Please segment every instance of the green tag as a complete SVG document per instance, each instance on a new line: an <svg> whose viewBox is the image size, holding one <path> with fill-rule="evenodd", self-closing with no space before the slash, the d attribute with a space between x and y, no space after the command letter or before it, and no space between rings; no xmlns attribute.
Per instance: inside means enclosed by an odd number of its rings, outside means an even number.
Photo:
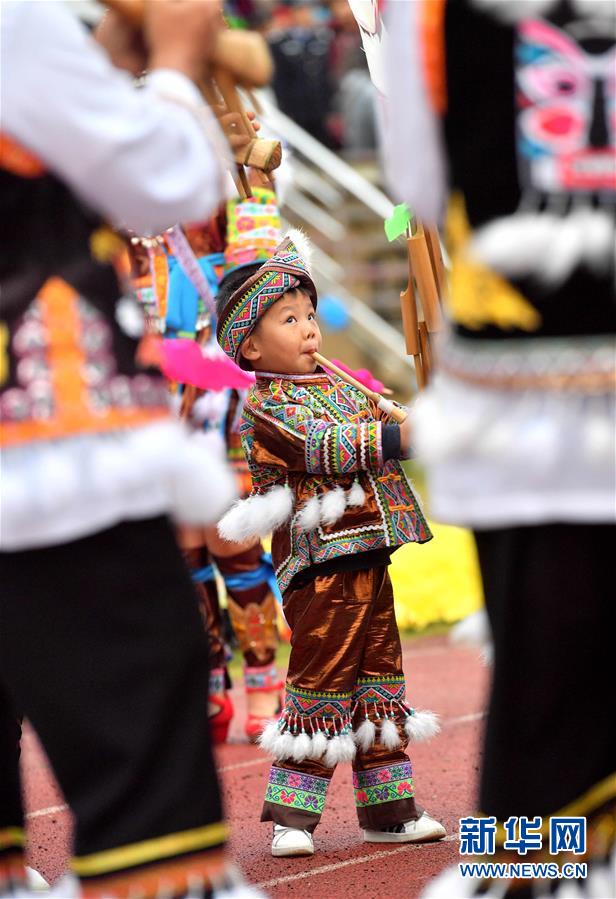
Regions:
<svg viewBox="0 0 616 899"><path fill-rule="evenodd" d="M407 227L411 220L412 215L406 204L402 203L394 207L391 217L385 220L384 225L385 234L390 243L400 236L406 233Z"/></svg>

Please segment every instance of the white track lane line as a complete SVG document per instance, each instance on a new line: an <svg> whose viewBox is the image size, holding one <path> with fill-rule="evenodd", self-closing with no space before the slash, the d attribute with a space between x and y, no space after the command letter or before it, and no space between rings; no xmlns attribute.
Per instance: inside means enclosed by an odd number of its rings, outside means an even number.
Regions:
<svg viewBox="0 0 616 899"><path fill-rule="evenodd" d="M356 865L392 856L403 852L407 852L411 849L420 849L437 845L437 843L406 843L386 851L378 851L372 854L345 860L316 868L308 871L299 872L255 884L256 889L268 889L295 880L308 878L331 872L344 867ZM443 838L439 843L458 841L458 834L453 834Z"/></svg>
<svg viewBox="0 0 616 899"><path fill-rule="evenodd" d="M53 806L29 812L25 816L26 819L31 819L59 813L67 811L69 807L66 803L59 805Z"/></svg>
<svg viewBox="0 0 616 899"><path fill-rule="evenodd" d="M486 713L483 711L472 713L443 720L443 726L449 726L466 723L469 723L483 719Z"/></svg>

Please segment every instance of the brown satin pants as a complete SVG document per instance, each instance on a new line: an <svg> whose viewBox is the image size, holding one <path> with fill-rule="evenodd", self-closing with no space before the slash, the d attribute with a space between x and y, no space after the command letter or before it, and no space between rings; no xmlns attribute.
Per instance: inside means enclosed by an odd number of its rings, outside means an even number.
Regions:
<svg viewBox="0 0 616 899"><path fill-rule="evenodd" d="M284 594L284 613L292 632L287 688L348 697L348 709L362 694L362 679L372 679L376 682L403 677L401 644L394 610L392 586L386 566L334 574L317 578L304 587ZM353 763L355 795L359 824L364 828L389 826L415 819L420 813L415 803L410 761L405 752L408 741L400 726L401 745L396 750L386 749L378 740L366 753L359 750ZM307 760L300 762L288 760L275 763L272 767L261 820L312 831L319 822L328 785L334 770L319 760ZM356 731L364 718L365 707L360 702L352 720Z"/></svg>

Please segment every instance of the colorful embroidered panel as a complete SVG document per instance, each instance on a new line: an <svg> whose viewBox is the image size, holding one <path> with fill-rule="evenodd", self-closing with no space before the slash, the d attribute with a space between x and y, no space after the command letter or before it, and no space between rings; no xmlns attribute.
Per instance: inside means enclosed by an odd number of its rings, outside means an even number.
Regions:
<svg viewBox="0 0 616 899"><path fill-rule="evenodd" d="M248 421L254 422L257 417L265 418L284 431L288 436L305 443L305 469L309 474L337 476L367 470L377 472L384 467L381 436L382 425L365 412L349 404L347 393L349 388L340 381L332 383L325 381L321 384L310 385L303 388L300 396L291 401L287 394L279 389L277 382L270 384L271 394L262 401L253 395L248 396L245 412Z"/></svg>
<svg viewBox="0 0 616 899"><path fill-rule="evenodd" d="M219 696L223 694L225 690L225 671L222 667L217 669L211 669L209 676L209 695L215 695Z"/></svg>
<svg viewBox="0 0 616 899"><path fill-rule="evenodd" d="M367 469L378 470L383 464L381 437L381 424L377 422L337 425L321 420L310 422L306 430L306 470L312 474L340 475Z"/></svg>
<svg viewBox="0 0 616 899"><path fill-rule="evenodd" d="M2 376L0 406L3 446L39 439L51 440L82 433L93 433L145 425L168 414L167 388L163 378L136 369L129 355L137 347L94 304L80 296L72 286L59 277L51 277L41 288L24 313L0 333L5 345L0 348L0 372ZM123 354L120 367L120 348Z"/></svg>
<svg viewBox="0 0 616 899"><path fill-rule="evenodd" d="M0 828L0 896L17 895L20 886L24 888L22 895L26 895L25 887L26 877L24 848L26 840L24 831L21 827L12 826Z"/></svg>
<svg viewBox="0 0 616 899"><path fill-rule="evenodd" d="M397 800L414 798L414 788L411 763L408 761L401 763L353 773L353 782L356 806L360 807L380 804Z"/></svg>
<svg viewBox="0 0 616 899"><path fill-rule="evenodd" d="M287 685L286 690L285 712L303 717L319 717L323 718L338 717L343 718L348 715L351 697L351 693L321 692L300 689Z"/></svg>
<svg viewBox="0 0 616 899"><path fill-rule="evenodd" d="M263 263L269 259L280 243L281 221L275 194L271 189L255 186L252 190L252 197L244 200L237 198L228 201L226 210L227 226L227 240L224 253L224 276L240 267L255 263Z"/></svg>
<svg viewBox="0 0 616 899"><path fill-rule="evenodd" d="M271 690L276 688L280 682L276 665L261 667L250 667L246 666L244 669L244 682L247 691L254 691Z"/></svg>
<svg viewBox="0 0 616 899"><path fill-rule="evenodd" d="M358 678L357 685L352 697L354 702L371 704L382 703L390 704L393 702L399 702L404 700L405 694L405 679L403 675L398 677L368 678Z"/></svg>
<svg viewBox="0 0 616 899"><path fill-rule="evenodd" d="M274 534L272 549L278 583L283 593L296 574L309 566L332 560L344 555L389 547L393 549L408 542L427 542L432 535L402 467L396 459L383 463L380 441L381 422L376 411L364 395L329 374L318 372L313 375L284 376L262 373L247 397L240 429L242 442L257 492L265 492L274 485L288 483L296 496L296 512L313 496L320 496L337 485L348 492L356 479L365 493L365 503L360 507L347 506L337 523L304 531L296 517ZM255 463L256 455L268 459L268 464Z"/></svg>
<svg viewBox="0 0 616 899"><path fill-rule="evenodd" d="M324 809L327 790L329 785L328 779L291 771L273 766L270 770L269 781L265 797L266 801L309 812L320 816Z"/></svg>

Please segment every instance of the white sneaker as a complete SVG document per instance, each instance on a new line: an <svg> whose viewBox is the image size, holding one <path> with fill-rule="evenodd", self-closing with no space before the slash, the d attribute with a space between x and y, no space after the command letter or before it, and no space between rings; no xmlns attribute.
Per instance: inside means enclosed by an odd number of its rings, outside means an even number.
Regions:
<svg viewBox="0 0 616 899"><path fill-rule="evenodd" d="M440 840L446 835L446 829L424 810L419 818L407 822L381 829L363 830L364 841L380 843L399 842L410 842L419 843Z"/></svg>
<svg viewBox="0 0 616 899"><path fill-rule="evenodd" d="M305 830L281 826L274 823L274 833L272 843L272 856L279 857L285 857L309 855L314 854L314 845L311 833Z"/></svg>

